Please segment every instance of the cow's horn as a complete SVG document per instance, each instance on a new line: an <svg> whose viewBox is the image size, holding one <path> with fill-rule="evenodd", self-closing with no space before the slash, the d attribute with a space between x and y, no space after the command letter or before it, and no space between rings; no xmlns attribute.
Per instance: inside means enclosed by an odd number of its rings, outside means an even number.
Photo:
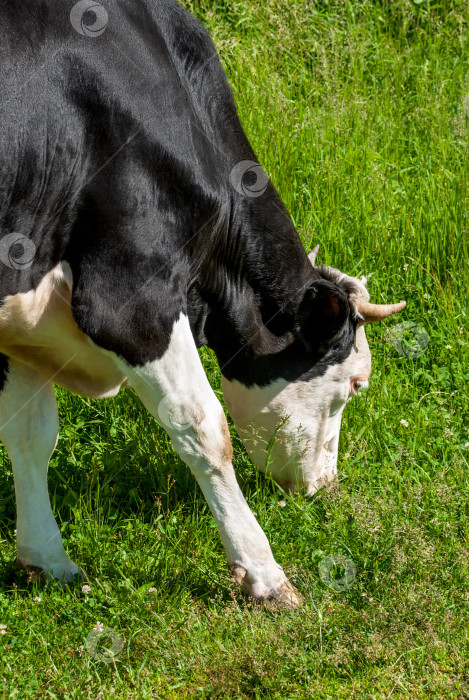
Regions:
<svg viewBox="0 0 469 700"><path fill-rule="evenodd" d="M402 310L406 305L406 301L400 301L399 303L391 304L374 304L364 301L357 302L357 310L363 318L363 323L368 323L382 320Z"/></svg>
<svg viewBox="0 0 469 700"><path fill-rule="evenodd" d="M320 247L319 245L320 244L316 245L308 255L308 257L313 267L315 265L315 261Z"/></svg>

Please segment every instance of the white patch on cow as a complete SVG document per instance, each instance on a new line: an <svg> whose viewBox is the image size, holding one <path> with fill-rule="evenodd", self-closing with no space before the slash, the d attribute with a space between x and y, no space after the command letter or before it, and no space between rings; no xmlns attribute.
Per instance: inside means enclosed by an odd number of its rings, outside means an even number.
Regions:
<svg viewBox="0 0 469 700"><path fill-rule="evenodd" d="M233 575L248 594L258 598L265 598L273 594L277 597L285 597L295 604L297 600L280 566L275 562L267 539L246 502L238 485L232 465L232 450L228 427L223 410L208 381L199 358L187 317L181 314L173 329L168 349L162 358L135 369L116 356L115 361L120 370L125 373L146 407L163 426L171 437L174 448L191 469L199 484L216 521Z"/></svg>
<svg viewBox="0 0 469 700"><path fill-rule="evenodd" d="M352 381L358 379L367 382L371 369L371 356L363 327L358 327L355 346L344 362L330 366L324 375L305 381L290 382L278 380L265 387L254 386L249 388L237 381L229 381L223 377L223 388L226 404L251 459L263 471L267 471L285 488L294 490L300 488L311 494L324 484L333 479L337 472L337 454L342 411L353 392Z"/></svg>
<svg viewBox="0 0 469 700"><path fill-rule="evenodd" d="M107 353L98 347L78 328L71 310L72 273L69 264L64 262L45 275L36 289L23 293L7 296L0 307L0 352L26 365L64 387L79 394L92 397L104 397L116 395L126 377L119 372Z"/></svg>
<svg viewBox="0 0 469 700"><path fill-rule="evenodd" d="M17 511L17 547L18 563L26 567L32 566L42 568L48 578L52 577L68 581L81 570L66 556L60 533L51 509L47 486L47 470L50 457L55 447L58 435L58 419L56 401L52 385L46 378L14 360L10 360L6 383L0 395L0 437L8 452L12 465L15 487Z"/></svg>

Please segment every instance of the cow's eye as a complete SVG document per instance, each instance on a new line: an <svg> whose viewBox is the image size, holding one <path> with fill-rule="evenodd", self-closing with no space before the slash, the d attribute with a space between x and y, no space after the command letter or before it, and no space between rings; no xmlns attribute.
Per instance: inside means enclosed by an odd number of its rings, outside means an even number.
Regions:
<svg viewBox="0 0 469 700"><path fill-rule="evenodd" d="M357 394L360 390L361 389L367 389L369 385L367 380L361 379L352 379L351 382L351 393L353 394Z"/></svg>

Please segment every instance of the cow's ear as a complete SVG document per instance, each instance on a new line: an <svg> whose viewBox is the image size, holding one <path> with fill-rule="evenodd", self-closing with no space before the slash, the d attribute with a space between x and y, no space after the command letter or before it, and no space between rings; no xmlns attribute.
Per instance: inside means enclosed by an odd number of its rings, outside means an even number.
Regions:
<svg viewBox="0 0 469 700"><path fill-rule="evenodd" d="M351 312L351 307L347 294L335 284L326 280L317 280L307 287L298 312L298 327L300 335L308 350L318 349L325 344L330 345L337 338L347 322Z"/></svg>

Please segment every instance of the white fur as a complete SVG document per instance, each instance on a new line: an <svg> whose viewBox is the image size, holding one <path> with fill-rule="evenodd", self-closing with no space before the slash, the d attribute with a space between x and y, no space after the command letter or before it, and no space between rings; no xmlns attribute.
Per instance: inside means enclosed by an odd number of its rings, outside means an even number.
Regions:
<svg viewBox="0 0 469 700"><path fill-rule="evenodd" d="M269 472L284 487L294 490L301 488L311 495L321 486L335 477L337 469L337 453L342 413L346 403L351 396L351 380L358 378L366 380L371 372L371 357L364 330L361 326L357 330L356 343L349 357L341 364L331 365L323 376L304 381L289 383L284 380L278 380L265 387L246 387L239 382L223 379L223 388L226 404L241 437L252 460L261 470Z"/></svg>
<svg viewBox="0 0 469 700"><path fill-rule="evenodd" d="M15 484L17 511L17 546L18 560L25 566L37 566L44 570L47 577L68 581L81 570L66 556L60 533L51 509L47 485L47 472L49 460L57 442L58 432L58 419L56 401L52 384L43 376L14 360L10 360L6 384L0 395L0 438L4 443L11 460Z"/></svg>

